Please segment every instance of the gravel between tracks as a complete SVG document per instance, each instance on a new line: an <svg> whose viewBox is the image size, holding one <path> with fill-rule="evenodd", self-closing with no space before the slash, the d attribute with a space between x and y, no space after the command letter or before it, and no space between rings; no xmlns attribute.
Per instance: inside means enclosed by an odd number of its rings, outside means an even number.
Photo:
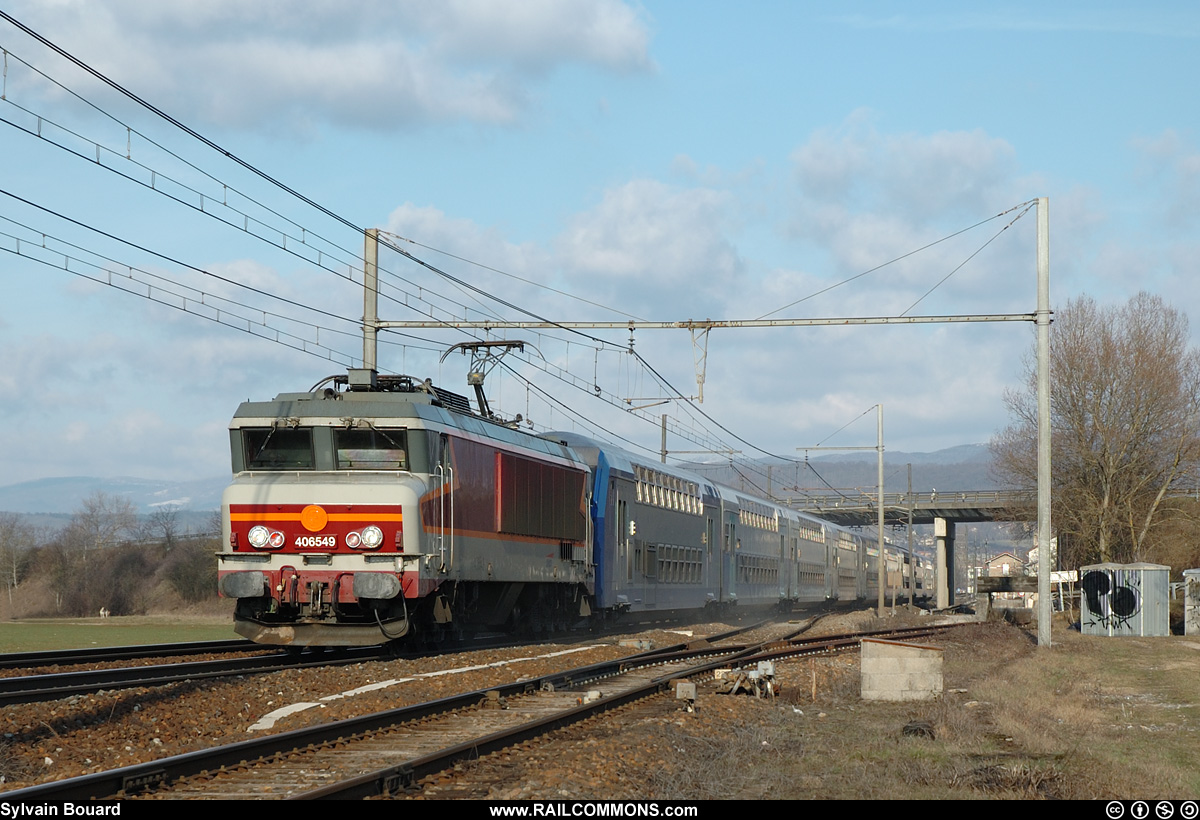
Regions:
<svg viewBox="0 0 1200 820"><path fill-rule="evenodd" d="M6 706L0 750L0 792L261 736L263 731L278 732L375 712L632 654L639 650L619 644L623 639L644 637L660 647L686 640L676 631L651 631L637 635L568 644L547 644L508 649L461 652L414 660L375 661L345 666L292 670L250 676L81 695L50 702ZM250 730L278 710L299 704L317 704L278 718L268 730ZM727 630L726 624L704 624L687 628L697 637ZM336 696L366 687L366 691L341 697ZM376 689L369 687L390 681L401 681ZM787 625L775 627L782 634Z"/></svg>
<svg viewBox="0 0 1200 820"><path fill-rule="evenodd" d="M399 799L574 800L615 800L763 799L763 795L816 798L827 797L822 776L811 771L794 778L785 763L778 782L748 782L745 763L750 760L801 758L818 736L831 731L846 715L827 715L824 709L853 713L859 701L859 653L846 652L781 662L776 667L776 683L781 693L775 700L717 694L712 681L698 685L697 709L690 711L672 697L656 697L458 766L452 770L426 779ZM835 634L884 626L867 611L825 619L808 635ZM971 642L990 639L997 625L977 625L958 641L955 656L969 655ZM929 625L934 619L905 619L905 626ZM922 641L935 645L947 643L944 636Z"/></svg>

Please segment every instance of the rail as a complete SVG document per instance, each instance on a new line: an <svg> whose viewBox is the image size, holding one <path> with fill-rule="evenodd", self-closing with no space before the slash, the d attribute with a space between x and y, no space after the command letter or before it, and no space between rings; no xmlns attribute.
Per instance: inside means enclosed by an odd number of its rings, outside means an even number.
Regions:
<svg viewBox="0 0 1200 820"><path fill-rule="evenodd" d="M139 658L263 651L264 647L246 639L237 639L120 646L92 647L79 649L49 650L0 654L0 669L33 667L47 665L67 665L130 660Z"/></svg>
<svg viewBox="0 0 1200 820"><path fill-rule="evenodd" d="M145 666L112 668L0 678L0 704L27 703L59 699L98 691L164 685L182 681L271 672L286 669L352 664L385 656L390 652L386 647L355 647L332 653L307 652L296 655L284 652L247 657Z"/></svg>

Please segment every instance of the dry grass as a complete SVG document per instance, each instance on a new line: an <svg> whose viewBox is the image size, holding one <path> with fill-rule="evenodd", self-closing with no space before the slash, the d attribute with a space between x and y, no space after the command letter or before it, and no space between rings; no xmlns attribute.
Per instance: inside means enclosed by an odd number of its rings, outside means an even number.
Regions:
<svg viewBox="0 0 1200 820"><path fill-rule="evenodd" d="M654 796L689 799L804 798L958 799L985 798L1026 799L1190 798L1200 791L1200 706L1195 701L1195 681L1200 671L1200 642L1190 646L1184 639L1114 639L1085 637L1056 626L1054 648L1038 650L1028 631L1001 624L970 626L939 642L945 649L945 697L929 703L885 703L860 701L857 658L841 656L780 666L783 693L773 702L760 701L727 732L675 730L655 738L671 761L652 785ZM929 723L935 737L905 736L903 727L914 720Z"/></svg>
<svg viewBox="0 0 1200 820"><path fill-rule="evenodd" d="M658 729L653 742L670 750L672 760L681 765L666 766L652 773L648 786L657 799L736 799L742 796L777 793L786 787L793 761L804 759L809 750L806 739L793 731L782 711L771 710L764 713L761 720L734 728L727 734L682 735L664 728Z"/></svg>
<svg viewBox="0 0 1200 820"><path fill-rule="evenodd" d="M1117 639L1087 637L1065 631L1051 651L1041 651L1012 668L1007 676L993 676L979 685L979 696L995 703L993 722L1014 739L1012 744L1036 756L1059 755L1074 777L1089 784L1090 797L1131 797L1190 798L1200 789L1200 753L1196 749L1200 710L1195 698L1195 681L1200 673L1200 649L1179 638Z"/></svg>
<svg viewBox="0 0 1200 820"><path fill-rule="evenodd" d="M10 742L6 739L0 739L0 792L4 789L6 783L19 782L27 778L30 772L30 766L21 755L13 753Z"/></svg>

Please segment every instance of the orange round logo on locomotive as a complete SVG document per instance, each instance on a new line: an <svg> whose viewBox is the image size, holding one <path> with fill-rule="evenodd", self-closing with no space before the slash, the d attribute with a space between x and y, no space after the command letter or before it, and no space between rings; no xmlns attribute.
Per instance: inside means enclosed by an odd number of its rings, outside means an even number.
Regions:
<svg viewBox="0 0 1200 820"><path fill-rule="evenodd" d="M324 529L328 521L328 514L320 505L309 505L302 510L300 516L300 522L309 532L318 532Z"/></svg>

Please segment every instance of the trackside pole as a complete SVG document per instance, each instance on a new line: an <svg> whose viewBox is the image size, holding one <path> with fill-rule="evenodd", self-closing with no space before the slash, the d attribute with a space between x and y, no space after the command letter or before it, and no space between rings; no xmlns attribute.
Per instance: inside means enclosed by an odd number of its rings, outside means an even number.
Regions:
<svg viewBox="0 0 1200 820"><path fill-rule="evenodd" d="M1050 579L1051 523L1051 450L1049 340L1050 313L1049 298L1048 198L1040 197L1037 201L1037 394L1038 416L1038 539L1039 556L1038 577L1038 646L1051 647L1051 602Z"/></svg>
<svg viewBox="0 0 1200 820"><path fill-rule="evenodd" d="M878 519L877 524L878 533L877 537L878 559L878 591L877 616L882 617L885 605L885 575L884 526L885 521L884 502L884 454L883 431L883 416L882 403L878 403L877 408L877 467L878 473L877 494Z"/></svg>
<svg viewBox="0 0 1200 820"><path fill-rule="evenodd" d="M908 607L910 613L915 611L915 596L916 592L915 579L915 558L913 548L913 509L912 478L912 466L910 462L907 466L908 486L908 515L907 538L909 565L909 585L910 593Z"/></svg>

